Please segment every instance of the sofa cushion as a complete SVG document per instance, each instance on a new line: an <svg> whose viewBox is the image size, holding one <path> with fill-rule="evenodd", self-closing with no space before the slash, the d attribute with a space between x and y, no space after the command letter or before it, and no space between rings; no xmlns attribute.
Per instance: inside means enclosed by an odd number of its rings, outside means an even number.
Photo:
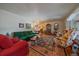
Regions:
<svg viewBox="0 0 79 59"><path fill-rule="evenodd" d="M17 43L20 39L17 37L13 38L11 38L11 39L13 43Z"/></svg>
<svg viewBox="0 0 79 59"><path fill-rule="evenodd" d="M1 47L0 49L0 53L2 51Z"/></svg>
<svg viewBox="0 0 79 59"><path fill-rule="evenodd" d="M9 37L5 35L0 34L0 47L4 49L7 48L11 47L13 44L13 43Z"/></svg>

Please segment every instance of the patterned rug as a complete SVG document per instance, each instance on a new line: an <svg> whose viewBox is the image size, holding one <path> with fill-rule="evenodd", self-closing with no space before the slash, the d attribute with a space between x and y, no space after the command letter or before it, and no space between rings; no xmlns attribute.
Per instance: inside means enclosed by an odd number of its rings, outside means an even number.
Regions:
<svg viewBox="0 0 79 59"><path fill-rule="evenodd" d="M35 44L32 45L33 42L30 42L30 53L29 53L29 56L65 56L66 54L65 54L64 48L58 46L58 43L61 43L56 39L53 36L48 36L48 35L41 35L41 37L40 38L38 38L38 40L36 40L37 42L35 42ZM44 43L43 45L42 43ZM41 44L42 44L42 45ZM52 49L52 50L51 49Z"/></svg>

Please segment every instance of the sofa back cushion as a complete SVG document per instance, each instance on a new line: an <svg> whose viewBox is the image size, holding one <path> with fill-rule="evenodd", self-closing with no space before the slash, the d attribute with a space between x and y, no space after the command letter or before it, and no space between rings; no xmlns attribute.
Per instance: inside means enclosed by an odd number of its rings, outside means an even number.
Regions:
<svg viewBox="0 0 79 59"><path fill-rule="evenodd" d="M5 35L0 34L0 48L4 48L3 49L11 47L13 44L13 43L9 37Z"/></svg>
<svg viewBox="0 0 79 59"><path fill-rule="evenodd" d="M22 31L20 32L15 32L13 33L13 37L19 37L19 38L29 35L33 33L32 31Z"/></svg>

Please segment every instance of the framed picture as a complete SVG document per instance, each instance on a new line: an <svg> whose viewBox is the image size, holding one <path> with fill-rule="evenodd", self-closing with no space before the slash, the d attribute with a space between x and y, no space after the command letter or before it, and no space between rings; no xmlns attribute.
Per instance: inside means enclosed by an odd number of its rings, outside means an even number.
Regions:
<svg viewBox="0 0 79 59"><path fill-rule="evenodd" d="M59 29L59 25L60 24L56 23L54 25L54 30L58 30Z"/></svg>
<svg viewBox="0 0 79 59"><path fill-rule="evenodd" d="M27 23L26 22L26 27L27 29L31 29L31 24Z"/></svg>
<svg viewBox="0 0 79 59"><path fill-rule="evenodd" d="M23 23L19 23L19 28L24 28L24 24Z"/></svg>

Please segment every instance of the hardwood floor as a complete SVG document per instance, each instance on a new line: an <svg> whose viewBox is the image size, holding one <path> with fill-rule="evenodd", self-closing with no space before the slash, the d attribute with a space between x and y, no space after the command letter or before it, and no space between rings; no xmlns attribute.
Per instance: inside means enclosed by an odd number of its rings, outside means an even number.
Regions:
<svg viewBox="0 0 79 59"><path fill-rule="evenodd" d="M65 56L65 53L63 48L59 47L54 47L54 50L53 51L46 49L48 48L37 46L32 46L31 45L30 50L29 56Z"/></svg>
<svg viewBox="0 0 79 59"><path fill-rule="evenodd" d="M29 48L30 52L29 51L29 56L42 56L42 55L31 48Z"/></svg>

